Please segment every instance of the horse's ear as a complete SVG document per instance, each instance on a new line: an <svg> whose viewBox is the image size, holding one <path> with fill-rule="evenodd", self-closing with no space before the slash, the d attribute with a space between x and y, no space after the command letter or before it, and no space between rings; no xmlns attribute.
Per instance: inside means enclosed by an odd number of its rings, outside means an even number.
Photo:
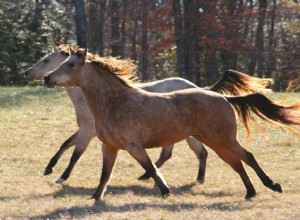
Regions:
<svg viewBox="0 0 300 220"><path fill-rule="evenodd" d="M84 53L84 57L86 57L87 53L87 48L84 48L83 55Z"/></svg>
<svg viewBox="0 0 300 220"><path fill-rule="evenodd" d="M71 46L69 44L69 55L71 56L75 54L75 52Z"/></svg>
<svg viewBox="0 0 300 220"><path fill-rule="evenodd" d="M53 52L58 53L59 51L59 49L57 45L54 45L53 48Z"/></svg>

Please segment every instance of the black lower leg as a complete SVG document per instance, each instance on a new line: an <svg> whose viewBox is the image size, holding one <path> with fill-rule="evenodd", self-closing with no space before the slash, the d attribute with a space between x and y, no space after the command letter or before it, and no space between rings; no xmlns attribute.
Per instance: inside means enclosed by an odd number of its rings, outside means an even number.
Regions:
<svg viewBox="0 0 300 220"><path fill-rule="evenodd" d="M159 168L168 160L172 157L172 151L174 146L172 145L173 146L164 147L162 148L159 158L155 163L156 167ZM146 180L150 179L151 175L150 173L146 171L143 175L138 178L138 180Z"/></svg>
<svg viewBox="0 0 300 220"><path fill-rule="evenodd" d="M72 171L75 165L81 156L82 154L82 152L77 152L75 151L72 156L71 158L68 166L64 172L61 177L61 179L66 180L69 178L70 174Z"/></svg>
<svg viewBox="0 0 300 220"><path fill-rule="evenodd" d="M206 168L207 158L208 153L206 149L204 147L200 153L199 158L199 168L198 172L197 181L202 184L204 183L205 177Z"/></svg>
<svg viewBox="0 0 300 220"><path fill-rule="evenodd" d="M232 166L236 172L238 172L246 188L247 192L245 198L247 201L256 195L256 193L255 189L248 175L247 174L243 165L240 160L237 162L236 162L235 166Z"/></svg>
<svg viewBox="0 0 300 220"><path fill-rule="evenodd" d="M248 165L252 167L255 171L265 186L273 190L274 191L282 193L282 189L280 184L278 183L274 183L266 174L261 168L254 157L253 154L247 151L246 151L247 153Z"/></svg>
<svg viewBox="0 0 300 220"><path fill-rule="evenodd" d="M46 168L44 172L44 175L48 175L52 173L53 172L52 168L55 166L62 155L68 148L72 146L72 142L75 137L77 134L77 132L75 133L63 143L58 151L52 158Z"/></svg>
<svg viewBox="0 0 300 220"><path fill-rule="evenodd" d="M53 167L57 164L58 160L60 157L60 152L57 152L55 155L50 161L46 168L45 167L44 175L48 175L52 173L53 171Z"/></svg>

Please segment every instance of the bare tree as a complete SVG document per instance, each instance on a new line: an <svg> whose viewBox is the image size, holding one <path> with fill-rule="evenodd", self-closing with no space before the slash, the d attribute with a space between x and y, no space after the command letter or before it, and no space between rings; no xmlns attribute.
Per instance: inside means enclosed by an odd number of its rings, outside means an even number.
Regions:
<svg viewBox="0 0 300 220"><path fill-rule="evenodd" d="M271 25L269 33L269 36L268 55L267 67L266 74L265 76L269 78L272 76L272 72L275 71L276 67L276 49L275 30L275 21L276 17L277 1L275 0L273 0L273 4L271 12Z"/></svg>
<svg viewBox="0 0 300 220"><path fill-rule="evenodd" d="M188 79L187 71L185 63L185 56L186 58L185 52L184 35L183 16L183 12L182 10L183 8L181 4L181 0L173 0L173 6L174 26L174 37L176 48L177 66L177 70L180 77Z"/></svg>
<svg viewBox="0 0 300 220"><path fill-rule="evenodd" d="M204 1L203 5L202 6L199 10L201 10L201 20L203 23L203 29L201 29L201 32L206 35L209 40L206 42L205 55L205 85L208 85L216 81L219 76L218 67L216 41L217 43L217 23L215 13L217 2L215 1Z"/></svg>
<svg viewBox="0 0 300 220"><path fill-rule="evenodd" d="M99 24L99 37L98 35L99 43L99 53L102 57L104 54L104 21L106 5L106 0L100 0L100 13L99 17L100 15Z"/></svg>
<svg viewBox="0 0 300 220"><path fill-rule="evenodd" d="M199 56L199 47L198 40L199 39L194 36L198 36L197 24L198 26L197 20L199 13L198 9L197 0L191 0L187 1L184 1L184 27L185 45L186 55L185 59L185 63L187 67L187 75L189 80L195 83L199 84L199 61L200 63Z"/></svg>
<svg viewBox="0 0 300 220"><path fill-rule="evenodd" d="M81 47L87 47L87 35L86 20L86 16L84 0L73 0L73 3L75 7L75 13L76 29L77 41L77 45Z"/></svg>
<svg viewBox="0 0 300 220"><path fill-rule="evenodd" d="M265 22L266 12L268 1L266 0L260 0L258 1L259 5L258 12L259 16L258 21L256 36L255 49L253 52L249 66L249 72L252 76L254 74L255 70L256 63L258 64L257 67L258 78L263 76L264 52L264 32L263 30Z"/></svg>
<svg viewBox="0 0 300 220"><path fill-rule="evenodd" d="M110 6L111 18L111 55L114 56L120 56L121 54L121 39L119 27L119 5L117 0L110 0L109 2Z"/></svg>
<svg viewBox="0 0 300 220"><path fill-rule="evenodd" d="M123 0L122 3L123 8L122 11L122 16L121 33L121 48L122 46L121 53L121 57L123 58L125 57L126 45L126 28L128 7L128 0Z"/></svg>
<svg viewBox="0 0 300 220"><path fill-rule="evenodd" d="M143 0L142 3L142 13L141 17L142 25L142 31L141 50L141 66L142 80L147 80L149 79L148 66L148 55L149 51L148 38L148 15L149 11L148 11L150 8L149 1L145 0Z"/></svg>
<svg viewBox="0 0 300 220"><path fill-rule="evenodd" d="M99 43L98 41L100 33L98 26L99 26L99 15L98 17L99 9L99 4L97 0L89 0L89 9L88 18L89 16L88 22L89 33L88 36L88 46L91 51L92 49L92 52L97 52Z"/></svg>

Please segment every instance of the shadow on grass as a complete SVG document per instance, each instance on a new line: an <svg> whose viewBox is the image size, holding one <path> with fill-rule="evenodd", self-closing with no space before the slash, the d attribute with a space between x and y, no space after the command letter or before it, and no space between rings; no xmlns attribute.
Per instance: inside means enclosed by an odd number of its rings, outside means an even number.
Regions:
<svg viewBox="0 0 300 220"><path fill-rule="evenodd" d="M122 213L139 211L149 209L164 209L173 212L179 212L183 210L187 210L190 211L198 209L206 209L222 211L232 211L245 209L250 207L244 207L237 203L219 202L214 203L208 206L200 203L188 203L184 202L176 203L170 203L166 204L163 202L154 204L150 203L130 203L123 205L107 205L105 201L95 202L92 206L75 206L71 208L58 209L45 215L33 216L29 219L60 219L64 216L68 216L68 218L82 218L88 215L90 215L108 212ZM121 187L119 186L109 186L107 190L107 194L113 195L121 195L130 192L136 195L143 196L156 196L160 193L158 187L149 188L135 185ZM51 196L55 197L63 197L69 195L83 195L90 199L94 192L95 188L74 187L63 184L61 189ZM192 183L177 188L172 187L172 195L180 195L191 190L193 186L197 185L197 183ZM232 194L220 192L210 194L208 193L203 193L204 196L211 197L237 196ZM43 195L47 197L51 195Z"/></svg>
<svg viewBox="0 0 300 220"><path fill-rule="evenodd" d="M107 190L105 194L114 195L119 195L128 194L129 192L140 196L147 196L156 195L160 194L158 187L145 187L138 185L131 185L129 186L107 186ZM77 195L87 196L91 197L95 191L96 188L74 187L67 185L62 185L62 188L55 193L53 195L54 198L67 196L68 195ZM175 195L181 195L186 192L191 191L192 187L193 187L197 184L193 183L178 187L171 187L171 193Z"/></svg>

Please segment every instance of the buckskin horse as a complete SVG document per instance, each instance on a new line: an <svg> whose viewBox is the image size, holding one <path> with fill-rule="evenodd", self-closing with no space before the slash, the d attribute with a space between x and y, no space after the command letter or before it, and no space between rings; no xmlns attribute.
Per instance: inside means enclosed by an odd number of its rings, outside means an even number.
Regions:
<svg viewBox="0 0 300 220"><path fill-rule="evenodd" d="M215 151L217 155L232 167L240 176L246 188L246 199L252 198L256 192L243 166L242 161L252 168L265 186L277 192L282 192L281 184L274 182L260 167L252 153L243 148L237 138L237 124L234 110L238 112L241 119L248 131L247 125L250 118L250 109L263 119L284 126L291 124L300 124L300 103L288 106L277 105L262 94L257 93L249 95L230 97L202 89L188 89L166 93L151 93L136 87L127 80L123 79L120 75L127 76L132 73L124 72L117 73L117 66L107 62L97 55L87 56L87 49L81 49L73 50L70 46L70 57L57 68L49 73L44 77L45 83L48 87L62 86L64 87L77 86L81 88L88 106L94 117L97 137L103 142L103 164L100 182L93 196L96 201L102 197L109 179L116 160L117 154L120 149L126 150L150 175L158 186L163 196L170 195L169 187L156 167L151 161L145 149L173 144L189 136L194 137Z"/></svg>
<svg viewBox="0 0 300 220"><path fill-rule="evenodd" d="M66 90L69 97L73 104L79 129L66 140L49 162L43 174L48 175L53 172L53 168L57 163L66 150L74 145L76 146L68 166L61 176L56 182L61 183L68 179L75 165L88 146L92 138L96 136L94 121L92 114L89 110L82 93L81 89L76 87L67 87ZM265 88L270 82L270 79L263 79L252 77L237 71L231 70L227 70L216 83L203 89L224 93L232 94L236 95L248 93L252 93L256 91L263 92L268 92L271 91ZM42 80L46 72L53 70L69 57L69 44L62 44L60 45L54 45L52 51L31 67L25 72L25 78L29 81L42 81ZM198 88L196 85L184 79L177 77L172 77L167 79L144 83L136 83L135 85L144 90L152 92L167 92L190 88ZM197 180L200 184L204 182L207 157L207 152L204 146L196 139L192 137L187 137L186 140L189 146L195 153L199 161L199 166ZM158 168L161 167L172 155L174 144L162 148L159 158L155 163ZM129 60L123 62L124 66L119 59L118 64L118 71L133 71L135 67L134 63L130 63ZM138 178L140 179L147 179L151 177L146 173ZM107 61L108 62L114 61L110 57Z"/></svg>

